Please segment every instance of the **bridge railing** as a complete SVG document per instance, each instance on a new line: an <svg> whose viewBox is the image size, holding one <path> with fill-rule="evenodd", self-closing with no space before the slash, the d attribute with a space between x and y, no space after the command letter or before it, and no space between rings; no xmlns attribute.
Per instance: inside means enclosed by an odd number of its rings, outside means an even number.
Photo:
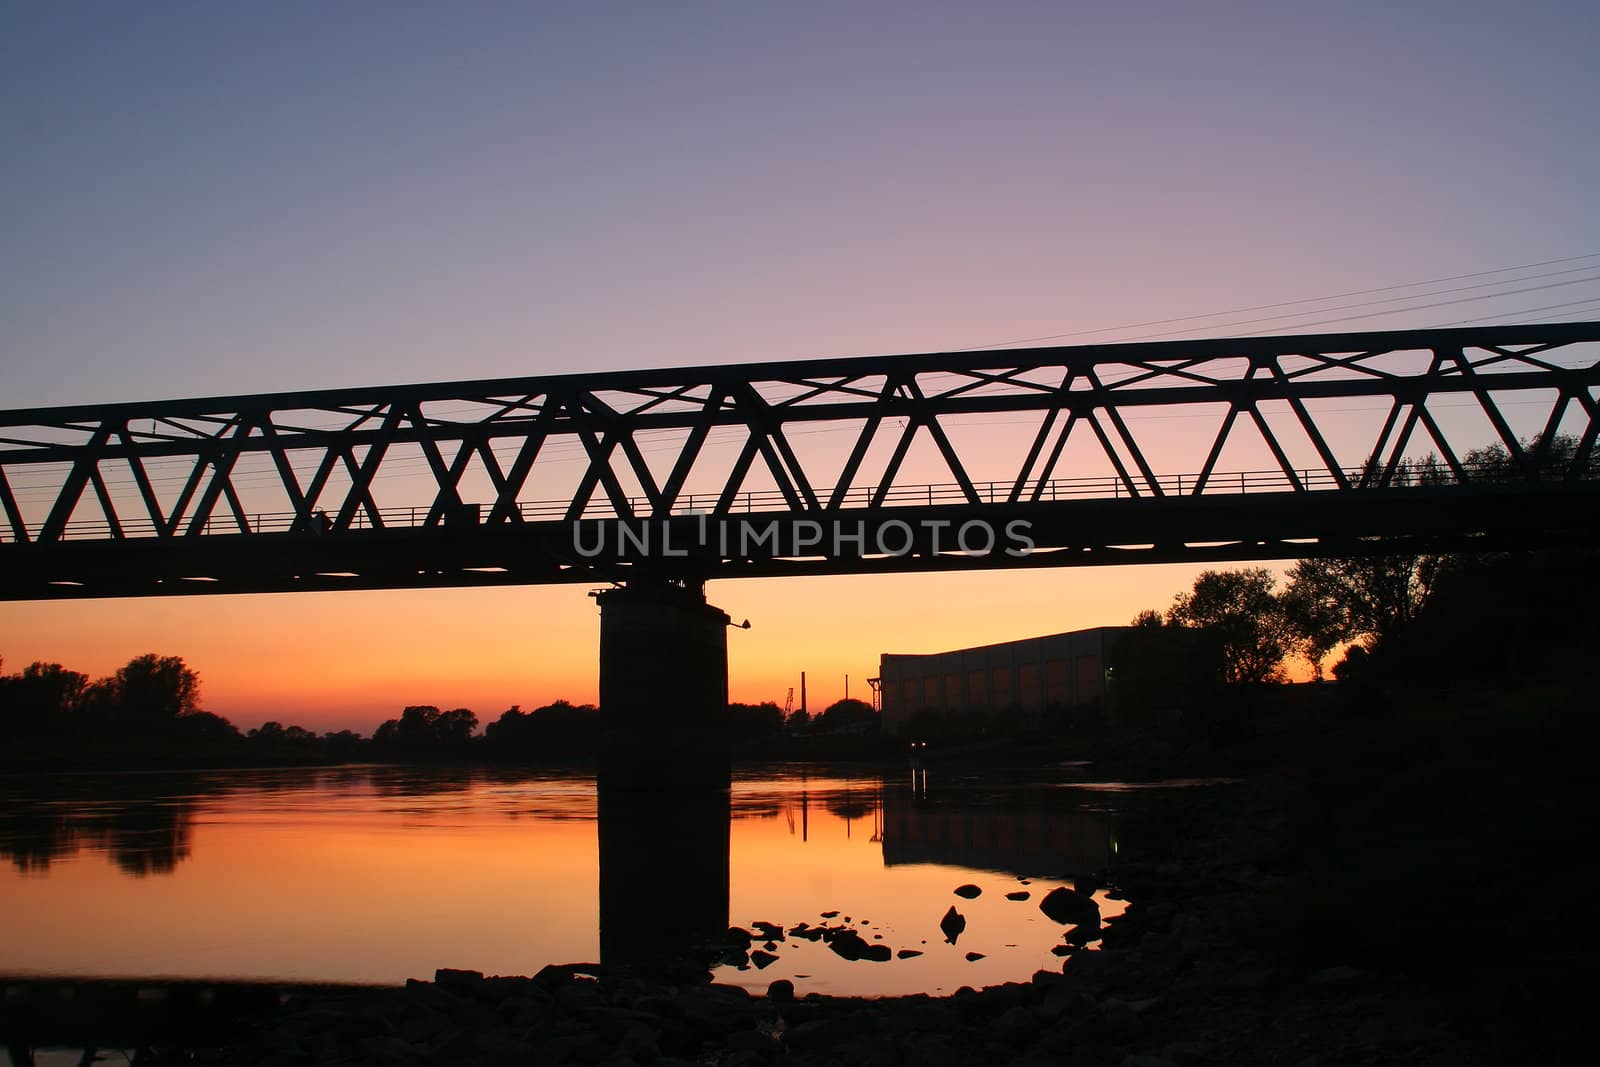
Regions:
<svg viewBox="0 0 1600 1067"><path fill-rule="evenodd" d="M0 411L0 542L14 559L13 544L292 532L321 526L324 509L336 531L568 519L752 512L781 513L1078 500L1363 489L1375 481L1343 465L1372 460L1381 487L1417 477L1415 456L1426 450L1441 457L1429 477L1459 484L1506 477L1544 478L1543 464L1560 452L1567 481L1589 481L1600 432L1600 322L1009 349L631 371ZM1375 438L1340 412L1386 410ZM1167 433L1166 417L1194 418L1189 446ZM1487 449L1500 450L1505 469L1468 470ZM1265 464L1267 469L1219 473L1219 465ZM1154 474L1181 463L1204 473ZM827 433L829 442L797 443L798 436Z"/></svg>
<svg viewBox="0 0 1600 1067"><path fill-rule="evenodd" d="M1308 468L1291 472L1280 469L1214 472L1204 478L1191 472L1156 475L1153 484L1142 477L1125 479L1116 475L1051 479L1018 487L1011 481L982 481L971 483L979 505L994 505L1232 494L1338 491L1374 483L1377 475L1369 466L1339 469ZM964 486L954 482L887 486L850 486L840 498L841 510L971 505ZM1509 470L1503 463L1462 463L1461 478L1441 467L1406 467L1389 479L1389 485L1448 484L1462 485L1559 480L1570 477L1572 471L1564 461L1531 473ZM347 530L401 529L480 524L490 505L467 503L448 514L432 505L379 507L377 524L363 508L352 515ZM776 488L739 492L724 505L720 494L683 493L670 515L779 513L793 510L784 493ZM244 512L244 529L232 514L210 519L194 532L201 536L314 532L320 524L315 516L309 524L294 512ZM127 519L114 527L107 521L82 520L66 523L61 540L82 541L162 537L151 520ZM560 522L569 518L570 500L517 501L517 517L528 523ZM623 515L609 500L594 500L581 517L585 519L652 518L650 501L641 495L626 498L632 515ZM1583 479L1600 480L1599 455L1586 464Z"/></svg>

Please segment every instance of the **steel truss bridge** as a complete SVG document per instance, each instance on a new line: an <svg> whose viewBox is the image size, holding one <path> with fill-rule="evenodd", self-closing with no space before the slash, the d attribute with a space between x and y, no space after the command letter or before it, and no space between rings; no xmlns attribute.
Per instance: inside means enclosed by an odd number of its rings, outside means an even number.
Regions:
<svg viewBox="0 0 1600 1067"><path fill-rule="evenodd" d="M1463 550L1594 542L1600 499L1600 323L1568 323L847 358L0 411L0 600L672 579L1290 557L1420 549ZM1023 521L1032 552L1009 554L982 533ZM1172 451L1172 420L1210 420L1197 445ZM1379 413L1375 430L1349 424L1351 402ZM1544 414L1515 431L1511 412L1532 405ZM1252 463L1224 462L1245 437ZM803 449L820 432L829 447Z"/></svg>

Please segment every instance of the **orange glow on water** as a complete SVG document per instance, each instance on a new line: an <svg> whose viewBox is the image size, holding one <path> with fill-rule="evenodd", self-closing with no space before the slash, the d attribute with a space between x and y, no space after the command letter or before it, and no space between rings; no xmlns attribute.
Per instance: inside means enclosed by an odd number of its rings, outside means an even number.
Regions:
<svg viewBox="0 0 1600 1067"><path fill-rule="evenodd" d="M543 820L535 838L516 819L451 819L448 814L346 813L332 817L302 810L265 816L251 812L259 797L245 793L212 806L193 828L189 854L170 873L133 879L100 854L82 853L51 865L46 875L1 874L8 903L3 957L9 971L80 974L189 975L387 981L426 976L453 960L491 959L507 971L523 971L550 958L590 958L595 952L594 838L592 822ZM517 948L536 942L551 956L541 962ZM426 834L428 847L418 850L414 834ZM561 914L559 924L541 918Z"/></svg>
<svg viewBox="0 0 1600 1067"><path fill-rule="evenodd" d="M0 821L0 888L0 974L270 978L394 983L448 966L509 974L530 974L546 963L597 961L601 912L594 782L587 778L372 767L221 775L82 775L52 782L7 782L7 818ZM716 866L662 871L610 890L630 921L653 922L666 882L713 906L701 925L714 940L726 924L851 924L867 939L925 955L883 963L843 960L822 943L788 937L767 969L718 967L718 979L762 988L775 977L794 977L806 989L883 995L1025 979L1039 968L1059 969L1060 927L1043 917L1036 903L1066 869L1103 868L1114 860L1108 820L1029 802L1025 812L965 806L959 794L935 792L929 807L901 779L848 781L782 770L744 778L734 787L726 884ZM619 825L621 843L699 833L667 794L635 823ZM953 946L942 939L937 922L952 903L967 917L967 929ZM951 890L968 881L985 890L977 900L957 900ZM1033 872L1030 901L1005 900ZM1076 835L1082 847L1061 851L1062 833ZM966 828L954 834L940 827L954 816ZM1105 916L1122 908L1101 896ZM46 810L54 830L39 829Z"/></svg>

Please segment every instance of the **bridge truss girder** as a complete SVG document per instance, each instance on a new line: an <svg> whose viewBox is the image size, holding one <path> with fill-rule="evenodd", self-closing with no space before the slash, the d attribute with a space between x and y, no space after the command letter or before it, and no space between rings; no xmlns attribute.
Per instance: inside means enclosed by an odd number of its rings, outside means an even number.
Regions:
<svg viewBox="0 0 1600 1067"><path fill-rule="evenodd" d="M0 597L12 599L334 588L594 581L652 570L697 577L1196 559L1254 559L1373 549L1379 543L1525 544L1592 531L1600 400L1600 324L1586 323L951 353L610 373L0 412ZM887 557L711 553L650 563L573 551L585 523L693 522L692 511L718 520L1029 521L1043 540L1027 559L923 551ZM1187 476L1159 475L1138 413L1221 412L1218 430ZM1038 420L1020 463L996 472L950 433L952 422L977 415ZM1380 433L1355 456L1334 447L1329 419L1311 405L1354 398L1378 399L1387 408ZM1487 470L1468 455L1485 440L1459 440L1428 402L1457 397L1480 411L1505 461ZM581 469L569 493L552 505L527 499L532 476L563 446ZM1230 441L1254 433L1272 462L1254 481L1217 470ZM823 462L803 460L793 436L813 424L846 425L849 445ZM1550 403L1538 433L1524 441L1502 407L1505 396L1539 396ZM1109 474L1085 488L1063 464L1070 442L1096 451ZM915 484L906 459L920 437L950 476L940 486ZM416 465L400 476L418 494L407 507L379 506L402 449ZM265 514L256 500L264 480L284 510ZM1421 486L1413 462L1424 448L1438 458ZM473 501L462 488L469 471L489 492ZM711 433L732 433L720 452L707 448Z"/></svg>

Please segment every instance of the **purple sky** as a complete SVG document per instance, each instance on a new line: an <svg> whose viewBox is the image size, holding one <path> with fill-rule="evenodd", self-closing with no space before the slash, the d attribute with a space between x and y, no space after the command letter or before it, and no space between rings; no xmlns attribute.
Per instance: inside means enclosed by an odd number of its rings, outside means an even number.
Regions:
<svg viewBox="0 0 1600 1067"><path fill-rule="evenodd" d="M0 201L0 407L650 365L961 347L1432 278L1599 251L1596 8L1590 4L1447 4L1085 5L443 5L10 5L0 26L0 123L5 195ZM1425 324L1600 296L1597 283L1339 325L1353 329ZM1281 332L1290 321L1232 332Z"/></svg>
<svg viewBox="0 0 1600 1067"><path fill-rule="evenodd" d="M7 3L0 18L0 408L639 367L957 348L1061 334L1074 341L1600 318L1599 4L1453 3L1082 4L175 4ZM541 589L0 605L0 648L9 671L42 657L100 675L145 651L185 655L205 675L211 706L248 726L265 718L367 729L406 702L469 703L484 715L561 696L593 700L595 621L582 589ZM732 640L736 697L779 700L805 668L818 706L876 670L879 651L927 651L1128 620L1140 608L1165 606L1197 567L721 583L712 597L757 628ZM1482 272L1479 277L1226 317L1211 313ZM1108 326L1209 315L1121 332Z"/></svg>

